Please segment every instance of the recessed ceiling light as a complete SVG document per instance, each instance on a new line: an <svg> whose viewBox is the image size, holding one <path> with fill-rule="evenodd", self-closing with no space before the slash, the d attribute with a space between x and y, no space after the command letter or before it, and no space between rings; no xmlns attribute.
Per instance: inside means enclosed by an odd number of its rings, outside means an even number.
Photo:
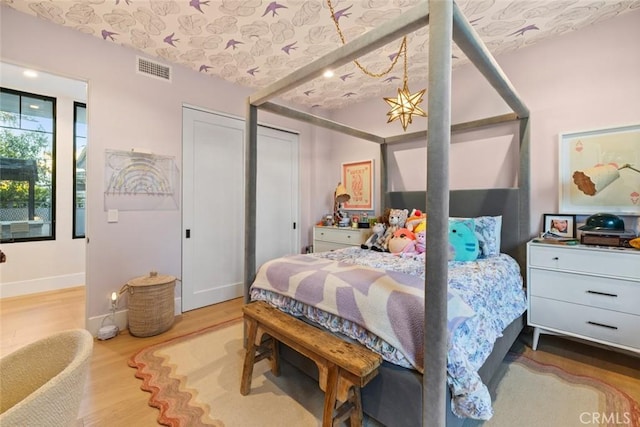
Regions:
<svg viewBox="0 0 640 427"><path fill-rule="evenodd" d="M326 70L323 74L324 77L326 78L330 78L334 76L334 72L331 70Z"/></svg>
<svg viewBox="0 0 640 427"><path fill-rule="evenodd" d="M39 105L34 104L30 104L29 107L29 108L33 109L37 109L36 110L40 108Z"/></svg>
<svg viewBox="0 0 640 427"><path fill-rule="evenodd" d="M37 72L33 70L28 69L23 72L23 74L24 76L30 78L34 78L38 77L38 73Z"/></svg>

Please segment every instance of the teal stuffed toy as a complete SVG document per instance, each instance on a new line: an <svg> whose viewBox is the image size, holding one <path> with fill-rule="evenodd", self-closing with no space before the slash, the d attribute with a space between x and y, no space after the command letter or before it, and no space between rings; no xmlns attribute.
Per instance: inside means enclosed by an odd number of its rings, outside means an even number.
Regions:
<svg viewBox="0 0 640 427"><path fill-rule="evenodd" d="M479 242L474 230L475 228L473 220L458 220L454 221L450 220L448 229L449 243L452 253L449 260L462 261L469 261L476 260L479 255Z"/></svg>

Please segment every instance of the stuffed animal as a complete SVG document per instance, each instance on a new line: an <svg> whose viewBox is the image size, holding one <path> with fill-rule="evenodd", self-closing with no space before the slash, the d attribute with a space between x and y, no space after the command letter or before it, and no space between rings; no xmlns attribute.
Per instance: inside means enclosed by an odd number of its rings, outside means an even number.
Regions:
<svg viewBox="0 0 640 427"><path fill-rule="evenodd" d="M412 240L411 243L404 247L402 251L399 255L406 258L407 257L419 258L425 256L426 246L426 221L421 221L414 229L413 235L415 240Z"/></svg>
<svg viewBox="0 0 640 427"><path fill-rule="evenodd" d="M373 247L381 245L382 239L385 233L386 229L386 225L381 222L376 222L372 229L373 233L361 246L362 249L373 249Z"/></svg>
<svg viewBox="0 0 640 427"><path fill-rule="evenodd" d="M477 259L479 254L479 243L474 231L475 226L473 220L459 220L457 221L449 221L449 227L448 232L449 240L449 244L452 251L450 255L450 260L461 261L469 261Z"/></svg>
<svg viewBox="0 0 640 427"><path fill-rule="evenodd" d="M418 225L426 220L426 215L421 211L417 209L413 209L405 222L405 228L406 228L415 233L415 229Z"/></svg>
<svg viewBox="0 0 640 427"><path fill-rule="evenodd" d="M388 226L384 236L383 251L389 251L388 244L391 239L396 231L404 227L408 214L408 209L390 209L389 213Z"/></svg>
<svg viewBox="0 0 640 427"><path fill-rule="evenodd" d="M400 228L395 232L393 236L390 240L388 244L388 248L390 253L398 255L405 252L412 251L415 244L415 238L414 233L409 230L405 228Z"/></svg>
<svg viewBox="0 0 640 427"><path fill-rule="evenodd" d="M379 222L381 222L387 226L388 228L389 222L389 217L391 209L387 207L381 216L380 215Z"/></svg>

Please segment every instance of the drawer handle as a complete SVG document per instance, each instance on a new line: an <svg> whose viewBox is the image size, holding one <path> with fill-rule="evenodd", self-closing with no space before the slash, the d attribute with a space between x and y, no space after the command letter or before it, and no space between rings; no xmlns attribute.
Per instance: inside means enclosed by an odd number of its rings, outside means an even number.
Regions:
<svg viewBox="0 0 640 427"><path fill-rule="evenodd" d="M551 259L555 261L559 260L559 257L554 257Z"/></svg>
<svg viewBox="0 0 640 427"><path fill-rule="evenodd" d="M614 297L618 297L618 295L616 294L609 293L597 291L587 290L587 293L599 295L606 296Z"/></svg>
<svg viewBox="0 0 640 427"><path fill-rule="evenodd" d="M598 326L614 330L617 330L618 328L619 327L604 324L596 322L591 321L587 321L587 323L596 326Z"/></svg>

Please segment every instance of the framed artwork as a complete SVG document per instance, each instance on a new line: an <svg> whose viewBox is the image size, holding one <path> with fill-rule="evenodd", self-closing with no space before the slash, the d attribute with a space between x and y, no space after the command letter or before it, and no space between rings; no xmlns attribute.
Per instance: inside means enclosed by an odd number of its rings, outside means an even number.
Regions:
<svg viewBox="0 0 640 427"><path fill-rule="evenodd" d="M559 236L569 238L576 238L576 215L554 214L543 214L543 232L550 232Z"/></svg>
<svg viewBox="0 0 640 427"><path fill-rule="evenodd" d="M632 215L640 215L640 124L597 130L560 134L559 173L560 180L559 191L559 204L561 212L584 214L603 212Z"/></svg>
<svg viewBox="0 0 640 427"><path fill-rule="evenodd" d="M374 162L372 158L368 160L342 163L342 182L346 188L347 192L350 196L350 200L343 203L343 209L348 210L374 210L373 197L374 197L373 186L373 172Z"/></svg>

